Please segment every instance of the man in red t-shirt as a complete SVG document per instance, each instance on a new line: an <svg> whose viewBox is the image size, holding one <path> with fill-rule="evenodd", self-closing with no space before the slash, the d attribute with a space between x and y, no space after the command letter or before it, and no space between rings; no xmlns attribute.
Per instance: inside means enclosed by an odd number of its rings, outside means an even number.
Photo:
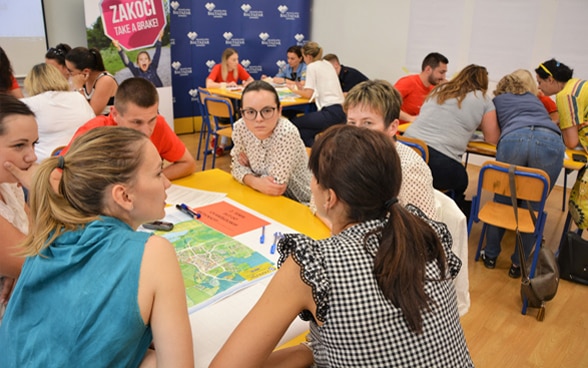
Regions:
<svg viewBox="0 0 588 368"><path fill-rule="evenodd" d="M400 78L394 86L400 93L402 97L402 103L400 115L400 124L412 122L420 112L420 109L424 102L427 95L435 86L444 81L447 70L448 59L441 54L434 52L427 55L422 62L422 69L421 73L407 76Z"/></svg>
<svg viewBox="0 0 588 368"><path fill-rule="evenodd" d="M163 117L158 114L158 97L157 90L151 82L142 78L128 78L120 84L115 95L115 102L108 116L99 116L89 121L77 130L67 147L61 151L61 155L66 153L74 139L92 129L104 126L118 126L131 128L142 132L148 136L157 149L161 157L171 163L163 169L163 173L171 180L183 177L192 174L196 168L196 162L183 143L172 130Z"/></svg>

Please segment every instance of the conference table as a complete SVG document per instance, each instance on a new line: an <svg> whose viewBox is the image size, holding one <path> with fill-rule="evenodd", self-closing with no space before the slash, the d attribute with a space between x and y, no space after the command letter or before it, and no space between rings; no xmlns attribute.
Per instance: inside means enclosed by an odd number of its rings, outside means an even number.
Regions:
<svg viewBox="0 0 588 368"><path fill-rule="evenodd" d="M283 109L297 108L298 109L302 108L305 114L311 112L314 107L314 102L306 98L298 96L294 97L292 92L286 87L275 86L280 98L280 103ZM236 101L241 101L243 88L206 88L212 94L229 98Z"/></svg>
<svg viewBox="0 0 588 368"><path fill-rule="evenodd" d="M213 169L196 173L184 178L176 180L172 184L203 190L227 193L227 197L257 212L298 232L303 233L315 239L321 239L330 236L330 231L317 217L312 214L308 207L282 196L272 197L256 191L234 180L230 174L219 169ZM242 320L262 294L271 278L266 278L213 304L194 312L190 316L194 348L195 368L207 367L214 356L238 324ZM296 318L278 345L299 337L308 330L308 323Z"/></svg>

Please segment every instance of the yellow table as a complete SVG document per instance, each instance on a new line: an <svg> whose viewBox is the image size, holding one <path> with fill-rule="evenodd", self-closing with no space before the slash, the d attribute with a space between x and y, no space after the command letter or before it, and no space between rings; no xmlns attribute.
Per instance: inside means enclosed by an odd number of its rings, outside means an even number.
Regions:
<svg viewBox="0 0 588 368"><path fill-rule="evenodd" d="M234 90L229 89L213 88L206 88L210 93L221 96L236 100L241 100L242 96L242 89ZM294 107L304 107L306 111L304 112L309 112L309 108L313 103L308 99L301 97L293 99L287 99L280 102L281 106L285 108Z"/></svg>
<svg viewBox="0 0 588 368"><path fill-rule="evenodd" d="M284 197L276 197L265 195L237 182L230 174L219 169L214 169L196 173L190 176L176 180L172 183L197 189L227 193L227 197L295 230L317 239L328 237L331 233L324 224L314 216L306 206ZM214 356L237 325L249 311L264 291L270 279L266 278L216 303L196 311L190 315L190 322L192 330L194 349L195 367L207 367ZM296 341L306 334L308 330L308 323L297 318L290 327L278 345Z"/></svg>
<svg viewBox="0 0 588 368"><path fill-rule="evenodd" d="M307 235L315 239L321 239L330 236L328 228L315 216L311 212L308 207L290 199L282 196L277 197L266 195L256 191L249 187L236 181L229 173L219 169L213 169L196 173L184 178L176 180L172 183L179 185L199 189L227 193L228 197L299 232Z"/></svg>

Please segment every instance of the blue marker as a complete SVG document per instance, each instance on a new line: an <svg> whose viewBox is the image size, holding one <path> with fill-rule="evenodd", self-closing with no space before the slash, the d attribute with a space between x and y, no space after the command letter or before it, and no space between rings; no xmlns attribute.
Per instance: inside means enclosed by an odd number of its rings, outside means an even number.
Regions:
<svg viewBox="0 0 588 368"><path fill-rule="evenodd" d="M274 235L274 239L273 243L270 248L270 254L275 254L278 241L283 238L283 234L280 232L275 232Z"/></svg>
<svg viewBox="0 0 588 368"><path fill-rule="evenodd" d="M181 203L183 204L176 204L176 208L182 212L192 217L193 218L199 219L201 216L201 214L193 211L185 204Z"/></svg>
<svg viewBox="0 0 588 368"><path fill-rule="evenodd" d="M265 240L265 226L262 226L262 232L260 238L260 244L264 244Z"/></svg>

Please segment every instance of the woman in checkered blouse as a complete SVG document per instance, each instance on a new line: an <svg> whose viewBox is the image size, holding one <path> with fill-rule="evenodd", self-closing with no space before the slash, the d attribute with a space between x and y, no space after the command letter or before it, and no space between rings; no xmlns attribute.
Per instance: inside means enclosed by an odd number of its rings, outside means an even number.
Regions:
<svg viewBox="0 0 588 368"><path fill-rule="evenodd" d="M318 211L333 222L333 237L317 241L300 234L288 234L279 244L280 268L257 303L237 328L212 362L212 367L243 367L274 366L282 362L294 367L468 367L473 366L459 320L454 287L451 280L459 270L462 262L450 251L451 237L445 225L428 220L418 208L410 205L403 209L396 201L401 181L400 162L392 141L380 132L345 125L330 127L314 144L309 164L313 177L311 186ZM296 315L310 322L310 332L306 343L271 353ZM346 155L351 146L355 154Z"/></svg>

